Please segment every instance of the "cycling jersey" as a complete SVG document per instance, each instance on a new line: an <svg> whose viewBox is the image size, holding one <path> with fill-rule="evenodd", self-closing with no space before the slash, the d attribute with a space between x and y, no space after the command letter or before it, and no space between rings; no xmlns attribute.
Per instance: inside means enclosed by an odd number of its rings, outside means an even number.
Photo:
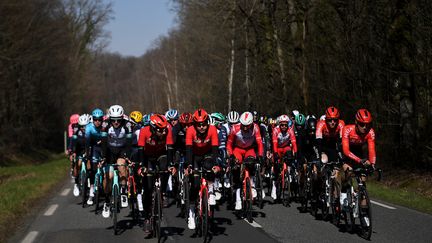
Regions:
<svg viewBox="0 0 432 243"><path fill-rule="evenodd" d="M333 129L328 128L325 120L320 120L317 125L316 132L316 137L317 139L334 140L342 138L342 130L345 125L344 121L343 120L339 120L338 125Z"/></svg>
<svg viewBox="0 0 432 243"><path fill-rule="evenodd" d="M255 152L254 150L256 144L258 148L258 155L263 157L264 151L260 130L257 124L253 124L253 128L249 129L245 131L241 128L241 124L235 124L231 129L231 131L228 137L227 148L228 155L232 155L234 154L237 159L241 162L244 157L252 156L255 157Z"/></svg>
<svg viewBox="0 0 432 243"><path fill-rule="evenodd" d="M376 160L375 143L375 131L371 128L367 134L361 135L357 133L356 129L356 125L352 124L353 125L346 125L343 129L342 146L344 155L357 163L361 163L361 158L360 158L352 152L353 147L358 147L366 144L367 142L368 150L369 160L371 164L375 164Z"/></svg>
<svg viewBox="0 0 432 243"><path fill-rule="evenodd" d="M279 126L278 126L274 128L273 129L272 139L273 143L273 151L274 153L278 153L281 149L287 150L291 150L291 148L295 154L297 151L297 146L296 139L293 126L289 127L286 132L282 132Z"/></svg>
<svg viewBox="0 0 432 243"><path fill-rule="evenodd" d="M78 155L83 155L85 152L85 141L86 143L85 135L85 131L83 131L80 129L73 134L70 147L72 152L77 154Z"/></svg>
<svg viewBox="0 0 432 243"><path fill-rule="evenodd" d="M212 146L214 146L218 147L219 143L217 131L216 127L212 125L209 125L209 127L206 133L204 135L206 136L200 136L196 130L194 126L190 126L187 130L186 135L186 146L192 146L192 152L197 155L202 155L206 154L210 151Z"/></svg>
<svg viewBox="0 0 432 243"><path fill-rule="evenodd" d="M148 156L157 157L162 155L166 153L167 149L167 145L173 145L172 132L171 128L167 126L167 131L165 135L162 139L160 139L155 135L152 134L150 125L146 127L142 128L141 127L140 135L139 133L138 146L144 147L144 155Z"/></svg>
<svg viewBox="0 0 432 243"><path fill-rule="evenodd" d="M129 122L125 122L127 123L116 128L113 126L109 126L107 129L107 140L108 146L113 147L125 147L129 144L127 144L128 140L132 141L132 130L131 123Z"/></svg>

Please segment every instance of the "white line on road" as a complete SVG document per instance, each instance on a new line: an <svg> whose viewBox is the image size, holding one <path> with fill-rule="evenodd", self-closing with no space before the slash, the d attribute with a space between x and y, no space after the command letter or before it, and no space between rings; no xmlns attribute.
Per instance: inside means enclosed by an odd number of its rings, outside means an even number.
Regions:
<svg viewBox="0 0 432 243"><path fill-rule="evenodd" d="M375 201L371 200L371 203L384 207L390 209L394 210L397 208L389 206Z"/></svg>
<svg viewBox="0 0 432 243"><path fill-rule="evenodd" d="M35 239L37 237L38 233L37 231L33 231L29 232L25 238L20 242L22 243L32 243Z"/></svg>
<svg viewBox="0 0 432 243"><path fill-rule="evenodd" d="M44 214L44 216L49 216L53 215L55 211L58 207L58 204L54 204L50 206Z"/></svg>
<svg viewBox="0 0 432 243"><path fill-rule="evenodd" d="M263 227L254 221L251 223L245 218L244 221L245 221L252 226L256 228L261 228Z"/></svg>
<svg viewBox="0 0 432 243"><path fill-rule="evenodd" d="M61 194L61 196L67 196L68 194L71 190L70 188L67 188L63 190Z"/></svg>

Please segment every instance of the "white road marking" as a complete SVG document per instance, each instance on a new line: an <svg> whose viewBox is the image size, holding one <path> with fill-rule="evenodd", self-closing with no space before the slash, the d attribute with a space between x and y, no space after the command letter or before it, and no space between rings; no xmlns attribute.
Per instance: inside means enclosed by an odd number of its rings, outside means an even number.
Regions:
<svg viewBox="0 0 432 243"><path fill-rule="evenodd" d="M387 208L390 209L394 210L397 208L390 206L386 205L372 200L371 201L370 199L371 203Z"/></svg>
<svg viewBox="0 0 432 243"><path fill-rule="evenodd" d="M249 222L246 218L243 220L252 226L256 228L262 228L262 226L257 223L256 222L256 221L251 222L253 223L249 223Z"/></svg>
<svg viewBox="0 0 432 243"><path fill-rule="evenodd" d="M70 188L67 188L63 190L61 194L61 196L67 196L68 194L71 190Z"/></svg>
<svg viewBox="0 0 432 243"><path fill-rule="evenodd" d="M44 214L44 216L49 216L53 215L55 211L58 207L60 205L56 204L51 205L49 208L48 208Z"/></svg>
<svg viewBox="0 0 432 243"><path fill-rule="evenodd" d="M21 242L22 243L32 243L35 239L37 237L38 233L37 231L33 231L29 232L26 236Z"/></svg>

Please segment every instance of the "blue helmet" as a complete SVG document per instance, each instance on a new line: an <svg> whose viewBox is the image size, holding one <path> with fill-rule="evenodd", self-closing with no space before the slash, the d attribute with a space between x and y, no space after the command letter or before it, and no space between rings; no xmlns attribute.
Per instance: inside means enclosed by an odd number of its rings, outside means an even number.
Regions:
<svg viewBox="0 0 432 243"><path fill-rule="evenodd" d="M100 118L104 116L104 112L100 109L98 108L92 111L92 117L95 118Z"/></svg>
<svg viewBox="0 0 432 243"><path fill-rule="evenodd" d="M148 114L144 115L142 120L143 126L147 126L150 125L150 120L151 114Z"/></svg>
<svg viewBox="0 0 432 243"><path fill-rule="evenodd" d="M177 120L179 119L179 115L177 110L175 109L170 109L168 112L167 110L166 117L168 120Z"/></svg>

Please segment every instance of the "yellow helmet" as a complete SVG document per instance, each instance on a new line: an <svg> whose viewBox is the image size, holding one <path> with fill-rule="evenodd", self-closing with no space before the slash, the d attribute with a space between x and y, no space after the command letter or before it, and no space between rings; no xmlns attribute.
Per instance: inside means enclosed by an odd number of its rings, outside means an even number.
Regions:
<svg viewBox="0 0 432 243"><path fill-rule="evenodd" d="M139 111L134 111L130 113L130 118L137 123L141 123L143 116L141 112Z"/></svg>

